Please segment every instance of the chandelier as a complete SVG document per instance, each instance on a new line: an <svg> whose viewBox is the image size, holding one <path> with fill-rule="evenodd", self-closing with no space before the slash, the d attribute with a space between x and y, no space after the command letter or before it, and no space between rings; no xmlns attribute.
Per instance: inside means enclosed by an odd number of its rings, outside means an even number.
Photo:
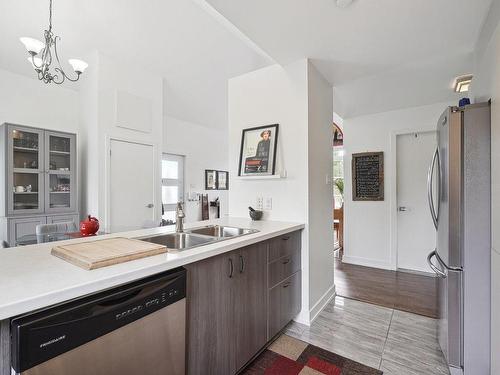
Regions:
<svg viewBox="0 0 500 375"><path fill-rule="evenodd" d="M49 83L62 84L66 79L72 82L76 82L88 66L86 62L76 59L69 59L68 62L72 67L76 75L72 78L66 74L61 65L57 50L57 41L62 38L53 34L52 27L52 0L50 0L49 11L49 25L48 30L45 30L44 35L45 43L33 38L25 37L19 39L24 45L30 55L28 60L32 65L38 75L38 79L47 84ZM52 72L51 70L53 61L56 65Z"/></svg>

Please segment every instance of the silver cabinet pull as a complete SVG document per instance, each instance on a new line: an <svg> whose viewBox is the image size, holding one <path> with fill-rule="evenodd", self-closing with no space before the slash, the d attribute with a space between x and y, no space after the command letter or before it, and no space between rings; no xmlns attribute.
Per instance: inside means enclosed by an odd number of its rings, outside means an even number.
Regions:
<svg viewBox="0 0 500 375"><path fill-rule="evenodd" d="M287 282L287 283L283 285L283 288L287 288L288 287L291 285L291 282Z"/></svg>
<svg viewBox="0 0 500 375"><path fill-rule="evenodd" d="M282 237L282 240L286 241L290 239L290 236L289 236Z"/></svg>
<svg viewBox="0 0 500 375"><path fill-rule="evenodd" d="M408 211L407 207L401 206L397 209L399 210L397 211L404 212Z"/></svg>
<svg viewBox="0 0 500 375"><path fill-rule="evenodd" d="M152 203L150 203L145 206L148 208L153 208L154 206L154 204Z"/></svg>
<svg viewBox="0 0 500 375"><path fill-rule="evenodd" d="M232 258L230 258L228 259L229 263L229 278L232 278L233 276L234 268Z"/></svg>
<svg viewBox="0 0 500 375"><path fill-rule="evenodd" d="M290 262L290 258L288 258L281 263L283 264L288 264Z"/></svg>
<svg viewBox="0 0 500 375"><path fill-rule="evenodd" d="M244 257L241 255L239 255L240 265L240 271L238 272L242 273L244 272L245 266Z"/></svg>

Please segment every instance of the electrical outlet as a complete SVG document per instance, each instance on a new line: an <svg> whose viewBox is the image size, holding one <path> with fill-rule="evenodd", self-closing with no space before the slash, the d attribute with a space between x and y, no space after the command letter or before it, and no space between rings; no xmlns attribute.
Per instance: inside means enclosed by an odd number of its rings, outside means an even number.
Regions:
<svg viewBox="0 0 500 375"><path fill-rule="evenodd" d="M270 197L266 197L264 201L264 210L268 211L272 210L272 198Z"/></svg>
<svg viewBox="0 0 500 375"><path fill-rule="evenodd" d="M261 210L262 212L263 208L263 197L257 197L256 202L256 208L257 210Z"/></svg>

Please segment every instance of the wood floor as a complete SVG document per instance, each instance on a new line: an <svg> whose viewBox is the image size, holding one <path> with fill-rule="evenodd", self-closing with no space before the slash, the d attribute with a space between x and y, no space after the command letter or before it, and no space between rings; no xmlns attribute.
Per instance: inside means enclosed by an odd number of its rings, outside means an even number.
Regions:
<svg viewBox="0 0 500 375"><path fill-rule="evenodd" d="M335 258L335 276L336 293L341 296L390 308L409 312L437 319L437 278L430 276L397 271L392 271L355 265L343 263L339 258Z"/></svg>

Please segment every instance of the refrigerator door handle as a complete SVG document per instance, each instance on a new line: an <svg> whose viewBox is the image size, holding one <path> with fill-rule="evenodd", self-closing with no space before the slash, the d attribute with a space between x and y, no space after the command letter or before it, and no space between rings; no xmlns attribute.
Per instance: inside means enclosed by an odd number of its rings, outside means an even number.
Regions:
<svg viewBox="0 0 500 375"><path fill-rule="evenodd" d="M437 230L438 226L439 205L438 207L438 211L436 212L432 190L433 188L433 183L434 171L437 161L438 167L438 181L440 178L440 168L439 151L437 146L435 151L430 165L428 170L427 183L427 191L429 207L431 215L434 225ZM438 183L438 196L440 192L439 180ZM438 200L438 206L439 204L439 198Z"/></svg>
<svg viewBox="0 0 500 375"><path fill-rule="evenodd" d="M432 259L434 257L438 254L437 253L436 249L430 253L427 257L427 261L432 270L440 277L442 278L446 278L447 276L447 275L444 271L433 264ZM438 263L440 263L439 261L438 259Z"/></svg>

